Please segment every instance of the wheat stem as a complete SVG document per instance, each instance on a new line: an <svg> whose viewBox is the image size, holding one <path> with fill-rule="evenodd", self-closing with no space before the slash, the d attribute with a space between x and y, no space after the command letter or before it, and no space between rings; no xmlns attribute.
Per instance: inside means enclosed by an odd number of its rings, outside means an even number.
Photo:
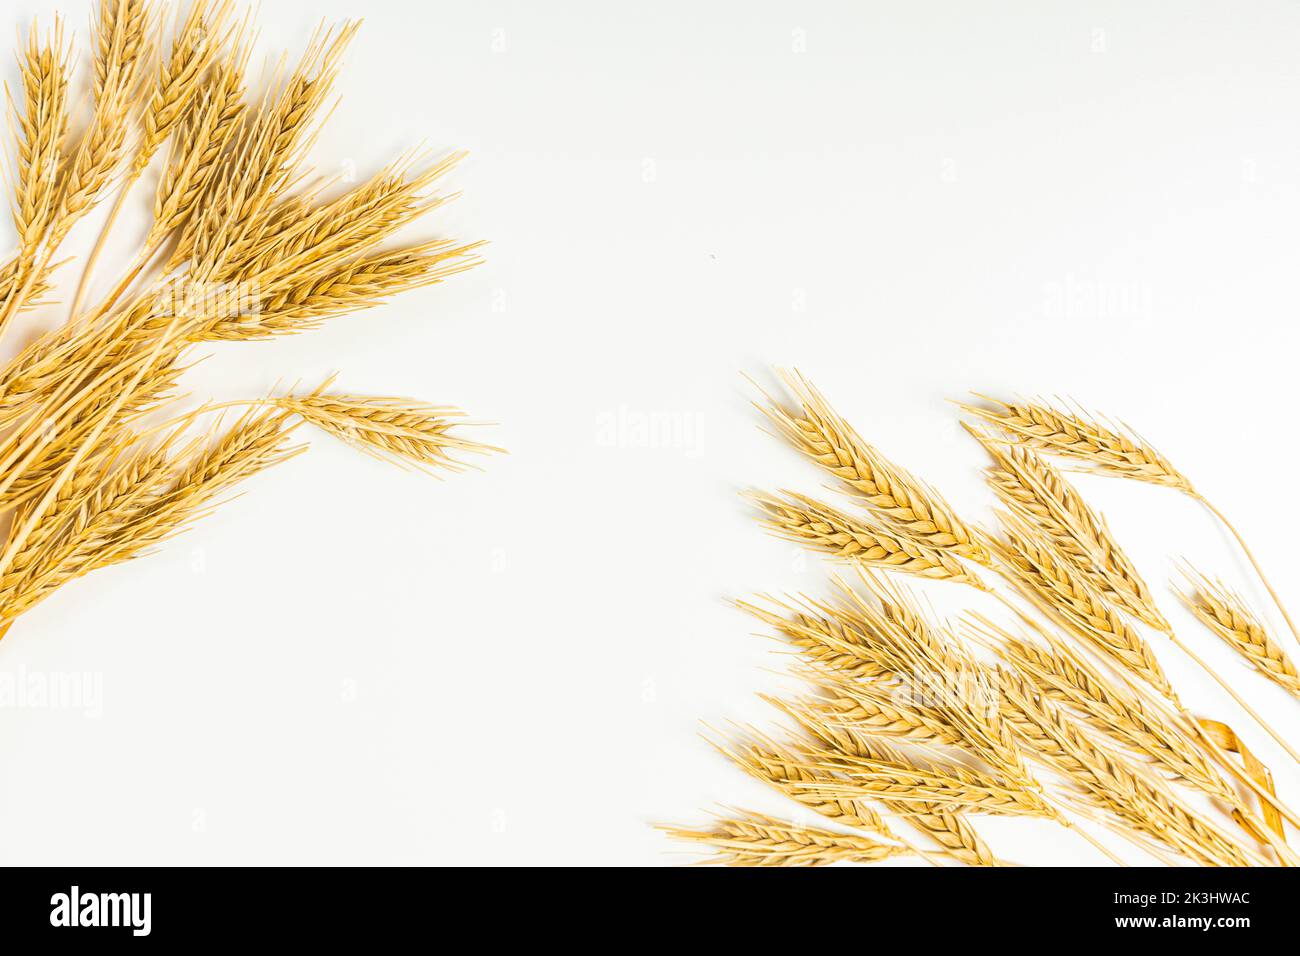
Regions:
<svg viewBox="0 0 1300 956"><path fill-rule="evenodd" d="M87 257L69 312L69 321L75 321L85 300L94 271L101 256L106 247L109 236L122 211L131 188L138 178L138 174L134 174L119 187L116 199L101 230L97 240Z"/></svg>

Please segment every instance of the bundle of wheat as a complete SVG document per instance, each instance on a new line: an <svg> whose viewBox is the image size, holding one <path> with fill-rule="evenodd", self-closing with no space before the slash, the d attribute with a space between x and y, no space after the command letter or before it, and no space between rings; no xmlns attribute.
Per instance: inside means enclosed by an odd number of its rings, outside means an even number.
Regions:
<svg viewBox="0 0 1300 956"><path fill-rule="evenodd" d="M717 851L715 861L738 865L819 865L916 855L934 864L1002 865L971 821L981 815L1035 816L1062 824L1116 864L1127 860L1099 836L1108 832L1160 861L1209 865L1294 865L1298 858L1286 842L1285 826L1300 820L1277 796L1270 773L1227 723L1193 715L1183 706L1146 635L1154 632L1204 667L1290 756L1300 754L1174 631L1153 594L1102 518L1048 459L1058 455L1100 471L1164 485L1204 499L1154 448L1109 425L1038 403L964 407L993 431L965 425L992 458L987 480L1000 506L991 530L964 521L940 495L864 441L805 378L786 375L793 402L767 397L760 409L794 447L836 477L860 507L852 512L794 492L748 494L767 530L851 566L855 579L834 578L836 595L737 603L776 631L799 655L792 674L810 684L811 693L792 699L764 698L794 723L777 737L750 729L714 745L741 768L802 805L801 816L789 823L751 813L722 819L707 828L669 827L671 835ZM1240 597L1216 582L1188 571L1192 592L1181 596L1195 615L1267 678L1300 696L1295 666ZM972 609L954 627L930 619L891 574L966 586L997 599L1011 620L1000 623ZM918 831L929 843L905 843L890 816ZM842 829L809 827L802 811L820 813Z"/></svg>
<svg viewBox="0 0 1300 956"><path fill-rule="evenodd" d="M181 412L173 389L196 345L216 340L252 340L310 329L331 317L364 309L394 294L439 282L478 263L477 244L438 239L391 249L396 233L445 201L430 191L460 157L403 156L368 181L334 196L316 182L305 157L331 104L342 55L358 29L354 22L319 30L295 66L279 65L260 99L250 97L246 75L254 29L230 0L196 0L171 29L151 0L100 0L94 17L88 96L73 92L73 54L61 21L44 32L35 23L19 58L21 89L9 97L14 133L12 206L18 249L0 269L0 332L38 306L52 287L58 252L71 231L116 187L116 198L84 269L66 322L33 339L0 373L0 509L11 525L0 556L0 629L75 577L136 556L210 511L235 484L299 452L290 437L304 422L374 455L427 468L456 469L459 454L496 450L457 435L459 412L421 402L330 393L327 388L249 400L239 421L223 427L219 413L233 403ZM87 307L93 272L122 208L162 154L147 235L106 297Z"/></svg>

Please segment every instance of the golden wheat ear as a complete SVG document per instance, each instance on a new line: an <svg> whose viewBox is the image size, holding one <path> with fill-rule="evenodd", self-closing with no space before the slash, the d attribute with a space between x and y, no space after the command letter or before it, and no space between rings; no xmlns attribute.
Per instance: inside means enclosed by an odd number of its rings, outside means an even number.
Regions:
<svg viewBox="0 0 1300 956"><path fill-rule="evenodd" d="M822 866L841 862L870 863L912 853L908 847L884 842L858 835L787 822L751 811L742 811L736 816L718 816L711 827L692 828L663 826L657 827L675 839L690 842L715 852L714 858L703 861L737 867L752 866L784 867L789 866Z"/></svg>
<svg viewBox="0 0 1300 956"><path fill-rule="evenodd" d="M1092 415L1057 408L1042 402L1008 402L976 394L986 405L957 402L963 411L999 428L1020 443L1076 462L1095 472L1162 485L1193 493L1191 482L1153 447L1126 429L1112 425Z"/></svg>
<svg viewBox="0 0 1300 956"><path fill-rule="evenodd" d="M1231 590L1221 581L1212 579L1187 566L1183 571L1187 587L1174 589L1186 607L1212 632L1263 675L1300 699L1300 673L1290 658L1272 638L1262 622L1240 595Z"/></svg>
<svg viewBox="0 0 1300 956"><path fill-rule="evenodd" d="M930 547L898 533L871 518L859 519L818 500L785 490L780 497L756 492L746 496L763 514L763 526L776 535L814 550L871 566L937 580L947 580L969 584L983 590L986 586L948 551Z"/></svg>
<svg viewBox="0 0 1300 956"><path fill-rule="evenodd" d="M307 396L276 399L274 404L344 442L382 460L423 470L438 469L458 471L470 466L453 456L458 452L477 454L503 453L504 449L463 438L453 433L454 429L472 423L463 421L463 412L451 407L429 405L407 399L372 397L343 394L315 393Z"/></svg>

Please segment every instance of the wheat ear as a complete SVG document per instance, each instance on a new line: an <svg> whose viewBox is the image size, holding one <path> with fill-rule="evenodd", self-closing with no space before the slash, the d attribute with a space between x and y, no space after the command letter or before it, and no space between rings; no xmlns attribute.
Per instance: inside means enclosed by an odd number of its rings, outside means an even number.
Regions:
<svg viewBox="0 0 1300 956"><path fill-rule="evenodd" d="M713 849L717 856L711 861L730 866L822 866L837 863L872 863L912 853L907 847L878 841L867 837L789 823L751 811L745 811L743 816L718 818L710 828L659 827L671 837Z"/></svg>
<svg viewBox="0 0 1300 956"><path fill-rule="evenodd" d="M985 590L985 585L945 549L931 547L871 519L858 519L815 499L784 490L781 497L753 492L746 497L765 515L764 526L777 535L816 550L875 567L911 574L930 579L960 582Z"/></svg>
<svg viewBox="0 0 1300 956"><path fill-rule="evenodd" d="M1190 591L1175 589L1186 606L1206 627L1255 667L1260 673L1300 699L1300 675L1291 659L1269 635L1264 625L1239 595L1227 588L1223 583L1187 569L1186 576Z"/></svg>
<svg viewBox="0 0 1300 956"><path fill-rule="evenodd" d="M457 452L485 454L504 450L463 438L452 433L465 413L450 407L428 405L407 399L372 397L341 394L316 393L309 396L278 399L276 405L366 453L389 462L457 471L465 466L452 455Z"/></svg>

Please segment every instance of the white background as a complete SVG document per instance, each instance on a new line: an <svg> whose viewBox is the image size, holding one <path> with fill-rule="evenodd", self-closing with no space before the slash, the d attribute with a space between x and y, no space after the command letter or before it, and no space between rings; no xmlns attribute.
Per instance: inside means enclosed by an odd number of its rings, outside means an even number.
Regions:
<svg viewBox="0 0 1300 956"><path fill-rule="evenodd" d="M318 17L367 16L342 82L343 101L313 154L322 172L371 171L411 144L473 151L447 185L465 195L426 227L440 234L491 239L485 268L291 340L218 349L189 379L195 398L239 398L336 370L348 390L420 395L502 423L487 436L513 453L443 483L391 469L320 437L309 454L251 482L245 495L154 556L76 582L20 621L0 646L0 670L17 675L93 674L102 684L102 713L11 706L0 711L0 856L22 864L268 863L663 864L687 860L649 824L698 821L717 802L789 810L707 748L699 724L770 718L755 692L779 687L781 659L726 600L756 592L823 588L821 566L761 533L736 493L748 486L818 488L823 479L760 429L741 371L770 382L772 365L799 365L884 452L936 483L970 517L988 516L977 451L944 401L967 391L1066 394L1135 423L1237 520L1284 591L1300 605L1300 568L1295 559L1295 266L1300 248L1300 8L1291 3L482 3L262 2L262 52L300 48ZM1172 556L1185 556L1262 601L1230 543L1203 512L1171 492L1089 479L1085 486L1162 595ZM1096 853L1055 826L999 820L979 825L1000 855L1022 862L1097 862ZM1241 728L1296 803L1300 778L1229 702L1161 646L1186 701ZM1240 667L1165 599L1173 620L1282 727L1300 729L1295 702ZM6 31L60 7L84 40L87 2L6 4ZM143 191L116 236L123 258L143 223ZM651 418L675 426L668 442L643 441L638 426ZM7 347L59 316L55 308L26 319Z"/></svg>

